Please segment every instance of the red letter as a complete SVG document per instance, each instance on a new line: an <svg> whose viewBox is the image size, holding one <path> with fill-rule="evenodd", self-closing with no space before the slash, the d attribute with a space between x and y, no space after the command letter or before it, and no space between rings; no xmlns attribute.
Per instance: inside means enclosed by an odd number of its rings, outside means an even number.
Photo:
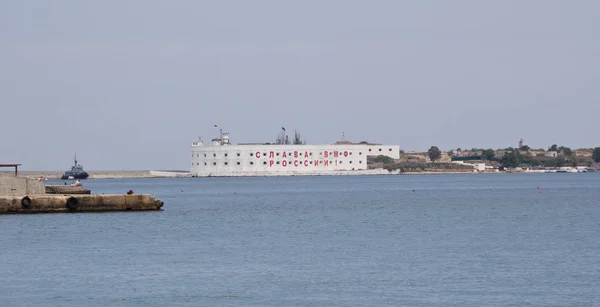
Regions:
<svg viewBox="0 0 600 307"><path fill-rule="evenodd" d="M282 161L282 166L285 167L287 166L287 161L285 160Z"/></svg>
<svg viewBox="0 0 600 307"><path fill-rule="evenodd" d="M309 156L307 151L305 151L304 157L307 158L309 157L307 156Z"/></svg>
<svg viewBox="0 0 600 307"><path fill-rule="evenodd" d="M328 166L328 162L330 161L326 160L324 162L324 166Z"/></svg>
<svg viewBox="0 0 600 307"><path fill-rule="evenodd" d="M298 165L298 160L294 160L294 166L297 167Z"/></svg>
<svg viewBox="0 0 600 307"><path fill-rule="evenodd" d="M298 158L298 152L296 151L294 151L294 158Z"/></svg>
<svg viewBox="0 0 600 307"><path fill-rule="evenodd" d="M271 159L269 162L269 167L273 167L272 166L274 163L273 159L272 161Z"/></svg>
<svg viewBox="0 0 600 307"><path fill-rule="evenodd" d="M285 151L284 150L282 157L285 158L287 157L287 155Z"/></svg>
<svg viewBox="0 0 600 307"><path fill-rule="evenodd" d="M255 154L256 158L260 158L260 152L256 152Z"/></svg>
<svg viewBox="0 0 600 307"><path fill-rule="evenodd" d="M269 158L274 158L274 153L272 150L269 154Z"/></svg>
<svg viewBox="0 0 600 307"><path fill-rule="evenodd" d="M314 166L317 167L318 167L319 163L319 161L318 160L314 160Z"/></svg>
<svg viewBox="0 0 600 307"><path fill-rule="evenodd" d="M306 166L307 167L309 163L309 161L308 160L304 160L304 166Z"/></svg>
<svg viewBox="0 0 600 307"><path fill-rule="evenodd" d="M334 157L338 157L338 151L334 151Z"/></svg>
<svg viewBox="0 0 600 307"><path fill-rule="evenodd" d="M327 151L324 152L324 157L327 158L329 156L329 152Z"/></svg>
<svg viewBox="0 0 600 307"><path fill-rule="evenodd" d="M348 155L348 151L345 151L344 154L345 157L349 156Z"/></svg>

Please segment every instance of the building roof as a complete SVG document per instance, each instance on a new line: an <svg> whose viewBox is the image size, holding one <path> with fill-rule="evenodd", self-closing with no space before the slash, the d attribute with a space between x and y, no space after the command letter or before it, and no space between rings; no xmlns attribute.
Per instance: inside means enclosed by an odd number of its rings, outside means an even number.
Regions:
<svg viewBox="0 0 600 307"><path fill-rule="evenodd" d="M12 167L21 166L21 164L0 164L0 167Z"/></svg>

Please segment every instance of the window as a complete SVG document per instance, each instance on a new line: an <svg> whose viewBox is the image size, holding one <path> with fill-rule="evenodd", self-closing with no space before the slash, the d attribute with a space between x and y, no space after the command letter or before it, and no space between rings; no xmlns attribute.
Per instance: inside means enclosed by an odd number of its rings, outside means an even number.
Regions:
<svg viewBox="0 0 600 307"><path fill-rule="evenodd" d="M199 165L199 162L197 162L197 165Z"/></svg>
<svg viewBox="0 0 600 307"><path fill-rule="evenodd" d="M229 155L226 153L223 155L226 157Z"/></svg>
<svg viewBox="0 0 600 307"><path fill-rule="evenodd" d="M228 162L224 162L224 165L228 165Z"/></svg>
<svg viewBox="0 0 600 307"><path fill-rule="evenodd" d="M205 152L204 157L206 157L207 156Z"/></svg>
<svg viewBox="0 0 600 307"><path fill-rule="evenodd" d="M362 160L361 161L360 159L359 164L362 164Z"/></svg>
<svg viewBox="0 0 600 307"><path fill-rule="evenodd" d="M276 156L279 156L279 153L276 153Z"/></svg>
<svg viewBox="0 0 600 307"><path fill-rule="evenodd" d="M238 158L240 155L240 153L237 153Z"/></svg>
<svg viewBox="0 0 600 307"><path fill-rule="evenodd" d="M352 155L352 152L349 152L349 155Z"/></svg>
<svg viewBox="0 0 600 307"><path fill-rule="evenodd" d="M216 162L213 162L213 165L216 166Z"/></svg>
<svg viewBox="0 0 600 307"><path fill-rule="evenodd" d="M240 162L237 162L237 165L240 165Z"/></svg>
<svg viewBox="0 0 600 307"><path fill-rule="evenodd" d="M342 164L343 162L344 161L339 161L339 164Z"/></svg>
<svg viewBox="0 0 600 307"><path fill-rule="evenodd" d="M263 165L266 165L268 163L265 161L264 160ZM252 163L252 162L251 161L251 163Z"/></svg>
<svg viewBox="0 0 600 307"><path fill-rule="evenodd" d="M213 157L216 157L216 153L213 153Z"/></svg>
<svg viewBox="0 0 600 307"><path fill-rule="evenodd" d="M278 166L280 163L278 160L277 162Z"/></svg>
<svg viewBox="0 0 600 307"><path fill-rule="evenodd" d="M359 152L359 155L362 155L362 152Z"/></svg>
<svg viewBox="0 0 600 307"><path fill-rule="evenodd" d="M371 152L373 150L369 148L369 152Z"/></svg>
<svg viewBox="0 0 600 307"><path fill-rule="evenodd" d="M379 147L379 151L382 151L381 147L380 149Z"/></svg>
<svg viewBox="0 0 600 307"><path fill-rule="evenodd" d="M250 162L250 165L253 165L254 163L255 162Z"/></svg>
<svg viewBox="0 0 600 307"><path fill-rule="evenodd" d="M253 157L254 155L254 153L250 153L250 156Z"/></svg>
<svg viewBox="0 0 600 307"><path fill-rule="evenodd" d="M205 167L207 164L205 161L204 163Z"/></svg>
<svg viewBox="0 0 600 307"><path fill-rule="evenodd" d="M350 164L352 164L352 161L349 161Z"/></svg>
<svg viewBox="0 0 600 307"><path fill-rule="evenodd" d="M392 150L392 148L389 148L390 153Z"/></svg>

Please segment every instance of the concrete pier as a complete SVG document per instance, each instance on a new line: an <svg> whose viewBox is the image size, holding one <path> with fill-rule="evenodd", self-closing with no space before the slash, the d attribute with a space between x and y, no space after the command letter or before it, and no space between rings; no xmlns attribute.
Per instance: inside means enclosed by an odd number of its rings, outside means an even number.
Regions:
<svg viewBox="0 0 600 307"><path fill-rule="evenodd" d="M48 194L91 194L91 190L83 188L84 187L78 186L72 186L68 185L66 186L58 185L46 185L45 188L45 193Z"/></svg>
<svg viewBox="0 0 600 307"><path fill-rule="evenodd" d="M93 194L91 195L41 195L19 196L0 196L0 214L52 213L83 212L131 211L160 211L164 203L157 198L153 196L145 194L133 194L129 195L113 194Z"/></svg>

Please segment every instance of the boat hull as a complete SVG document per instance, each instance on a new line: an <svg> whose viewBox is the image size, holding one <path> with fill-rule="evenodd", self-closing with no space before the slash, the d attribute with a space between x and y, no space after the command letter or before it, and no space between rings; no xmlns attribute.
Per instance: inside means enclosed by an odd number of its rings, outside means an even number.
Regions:
<svg viewBox="0 0 600 307"><path fill-rule="evenodd" d="M84 173L78 173L74 174L70 173L65 173L61 178L61 180L75 179L87 179L89 176L90 175L86 172L82 172Z"/></svg>

